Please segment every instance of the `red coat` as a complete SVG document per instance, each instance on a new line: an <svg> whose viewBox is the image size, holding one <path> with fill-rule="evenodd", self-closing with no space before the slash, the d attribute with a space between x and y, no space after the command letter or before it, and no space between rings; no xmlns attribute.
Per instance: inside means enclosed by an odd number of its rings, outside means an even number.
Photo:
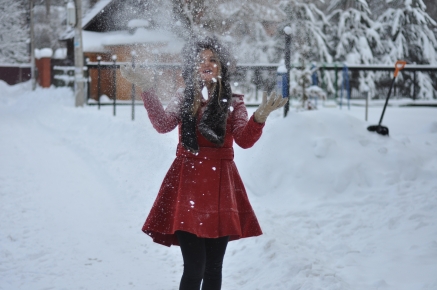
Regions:
<svg viewBox="0 0 437 290"><path fill-rule="evenodd" d="M197 156L182 148L180 141L180 135L175 159L165 177L153 206L142 229L147 234L152 237L154 242L168 246L179 244L175 234L175 230L183 230L195 234L200 237L213 238L224 236L230 236L230 240L261 235L262 233L256 217L250 204L244 186L234 162L233 144L234 140L241 148L249 148L260 138L264 124L255 123L253 116L248 120L247 112L243 100L243 96L234 94L232 100L230 111L228 115L224 145L220 148L207 140L197 131L199 151ZM158 99L150 93L144 93L142 97L150 119L155 129L161 133L169 132L179 125L179 134L180 128L179 106L183 95L179 92L176 98L172 100L165 111ZM206 106L204 102L201 111Z"/></svg>

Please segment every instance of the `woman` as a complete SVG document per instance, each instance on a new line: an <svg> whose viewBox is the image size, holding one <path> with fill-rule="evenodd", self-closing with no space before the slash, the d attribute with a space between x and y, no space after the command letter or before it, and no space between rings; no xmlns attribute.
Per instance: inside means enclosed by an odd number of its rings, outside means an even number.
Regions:
<svg viewBox="0 0 437 290"><path fill-rule="evenodd" d="M179 245L183 256L184 270L179 290L199 290L202 282L202 290L215 290L221 288L223 260L228 241L263 234L248 199L245 189L233 160L233 141L243 148L249 148L260 138L267 116L274 110L283 106L287 100L273 93L267 102L267 94L264 92L263 102L249 120L242 95L232 94L229 82L229 65L231 61L228 51L214 38L208 37L202 40L195 39L189 42L183 50L183 65L182 74L186 88L179 90L165 110L152 88L153 78L150 72L137 72L129 66L122 68L122 74L125 78L143 89L142 98L152 124L159 133L166 133L179 126L179 142L176 154L176 158L165 177L155 202L142 229L147 234L157 243L168 246Z"/></svg>

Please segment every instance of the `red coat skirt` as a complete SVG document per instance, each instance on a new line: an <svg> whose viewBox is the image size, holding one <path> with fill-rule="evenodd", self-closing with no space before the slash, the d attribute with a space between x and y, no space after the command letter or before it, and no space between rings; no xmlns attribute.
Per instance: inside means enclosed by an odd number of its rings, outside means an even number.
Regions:
<svg viewBox="0 0 437 290"><path fill-rule="evenodd" d="M152 237L154 242L168 246L179 244L174 231L180 230L192 233L199 237L210 238L229 236L231 240L261 235L262 231L248 199L244 186L234 162L233 142L244 148L249 148L258 140L262 133L263 124L256 123L252 117L248 120L247 112L241 95L233 95L230 111L228 115L224 146L219 147L208 141L197 131L199 150L197 156L183 148L180 143L177 148L176 157L164 179L156 199L141 231ZM164 110L159 100L151 93L143 93L143 100L152 124L158 132L163 133L173 130L176 126L180 125L179 108L182 98L181 94L177 95ZM203 103L201 113L206 103Z"/></svg>

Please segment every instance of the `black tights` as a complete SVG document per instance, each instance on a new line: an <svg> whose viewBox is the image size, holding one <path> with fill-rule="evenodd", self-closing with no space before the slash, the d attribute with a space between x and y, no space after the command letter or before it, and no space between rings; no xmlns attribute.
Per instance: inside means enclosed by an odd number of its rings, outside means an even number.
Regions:
<svg viewBox="0 0 437 290"><path fill-rule="evenodd" d="M184 270L179 290L199 290L203 279L202 290L221 290L222 274L222 268L223 260L229 238L228 236L216 238L200 238L193 234L182 231L176 231L176 233L181 249L184 262Z"/></svg>

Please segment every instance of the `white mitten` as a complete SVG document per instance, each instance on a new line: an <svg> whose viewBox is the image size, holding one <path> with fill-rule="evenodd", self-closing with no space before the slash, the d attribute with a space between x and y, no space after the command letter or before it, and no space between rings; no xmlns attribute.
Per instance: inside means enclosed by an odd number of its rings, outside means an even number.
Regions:
<svg viewBox="0 0 437 290"><path fill-rule="evenodd" d="M123 65L125 66L120 66L121 75L127 80L132 83L139 87L144 91L148 91L149 90L153 87L154 81L154 75L153 71L145 69L136 69L131 67L133 66L129 65Z"/></svg>
<svg viewBox="0 0 437 290"><path fill-rule="evenodd" d="M267 98L267 93L265 90L263 93L263 98L262 102L254 114L254 120L258 123L264 123L271 112L277 109L282 107L287 103L288 99L289 98L284 98L280 95L276 95L276 92L272 92L270 95L268 101Z"/></svg>

